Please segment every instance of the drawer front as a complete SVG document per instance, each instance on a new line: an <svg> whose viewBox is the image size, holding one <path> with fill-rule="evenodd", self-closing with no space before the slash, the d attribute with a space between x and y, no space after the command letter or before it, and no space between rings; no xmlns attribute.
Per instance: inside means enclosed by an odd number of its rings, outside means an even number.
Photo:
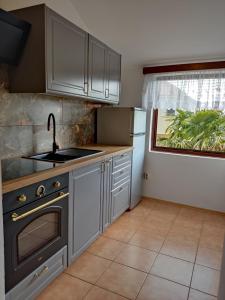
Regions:
<svg viewBox="0 0 225 300"><path fill-rule="evenodd" d="M132 158L132 152L128 152L124 153L120 155L114 157L113 160L113 172L117 171L118 169L122 168L127 165L130 164L131 164Z"/></svg>
<svg viewBox="0 0 225 300"><path fill-rule="evenodd" d="M112 221L116 220L119 216L129 208L130 204L130 181L126 182L122 185L112 192Z"/></svg>
<svg viewBox="0 0 225 300"><path fill-rule="evenodd" d="M129 163L129 165L113 173L112 178L112 188L113 190L119 186L124 182L130 181L131 175L131 166Z"/></svg>
<svg viewBox="0 0 225 300"><path fill-rule="evenodd" d="M32 300L54 279L67 267L67 246L64 247L44 263L28 276L21 282L10 291L6 295L6 300Z"/></svg>

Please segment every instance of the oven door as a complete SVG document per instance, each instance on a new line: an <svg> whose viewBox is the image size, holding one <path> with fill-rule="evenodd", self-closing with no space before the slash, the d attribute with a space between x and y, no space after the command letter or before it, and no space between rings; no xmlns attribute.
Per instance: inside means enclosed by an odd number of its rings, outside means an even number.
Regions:
<svg viewBox="0 0 225 300"><path fill-rule="evenodd" d="M5 264L6 293L19 282L60 249L67 244L68 238L68 190L64 189L57 193L45 197L14 211L4 215Z"/></svg>

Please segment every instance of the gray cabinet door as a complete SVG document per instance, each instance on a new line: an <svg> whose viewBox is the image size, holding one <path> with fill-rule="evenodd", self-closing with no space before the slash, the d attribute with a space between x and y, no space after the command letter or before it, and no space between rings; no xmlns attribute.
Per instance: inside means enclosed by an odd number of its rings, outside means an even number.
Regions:
<svg viewBox="0 0 225 300"><path fill-rule="evenodd" d="M110 225L111 221L111 197L112 177L112 159L111 159L104 161L104 168L103 179L102 177L103 182L102 187L103 187L102 194L103 195L102 200L102 231L103 231Z"/></svg>
<svg viewBox="0 0 225 300"><path fill-rule="evenodd" d="M47 79L47 92L55 92L72 95L87 95L87 81L88 37L88 33L77 27L49 9L47 9L46 14L47 14L46 29L46 52L47 56L46 60L47 66L46 65Z"/></svg>
<svg viewBox="0 0 225 300"><path fill-rule="evenodd" d="M89 73L88 86L88 96L101 99L105 99L106 87L106 74L107 60L106 62L107 54L107 47L102 43L93 37L89 35L89 63L88 68L89 66L88 75Z"/></svg>
<svg viewBox="0 0 225 300"><path fill-rule="evenodd" d="M116 219L124 212L129 208L130 204L130 182L126 182L118 188L112 192L112 199L111 216L113 222Z"/></svg>
<svg viewBox="0 0 225 300"><path fill-rule="evenodd" d="M92 165L76 170L70 173L70 183L69 226L69 263L74 258L80 255L96 238L100 234L102 225L101 218L102 214L101 209L101 189L102 191L101 182L102 172L101 163L97 163Z"/></svg>
<svg viewBox="0 0 225 300"><path fill-rule="evenodd" d="M108 49L107 56L107 79L106 98L111 102L119 103L120 94L121 74L121 55L110 49Z"/></svg>

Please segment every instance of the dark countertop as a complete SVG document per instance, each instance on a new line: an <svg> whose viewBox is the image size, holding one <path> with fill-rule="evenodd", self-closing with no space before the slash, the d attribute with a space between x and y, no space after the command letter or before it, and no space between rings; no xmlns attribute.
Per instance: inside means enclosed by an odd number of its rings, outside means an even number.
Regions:
<svg viewBox="0 0 225 300"><path fill-rule="evenodd" d="M21 177L33 174L38 172L52 169L59 165L60 164L53 163L34 160L22 158L14 158L10 159L5 159L1 161L2 171L2 181L3 183L8 181L9 180L17 179Z"/></svg>

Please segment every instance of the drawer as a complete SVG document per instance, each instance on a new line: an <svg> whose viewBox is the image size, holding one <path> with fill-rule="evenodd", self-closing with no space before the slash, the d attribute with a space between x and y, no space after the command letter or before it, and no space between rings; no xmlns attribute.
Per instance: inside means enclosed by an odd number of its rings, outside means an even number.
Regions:
<svg viewBox="0 0 225 300"><path fill-rule="evenodd" d="M59 251L34 271L10 291L6 295L6 300L32 300L54 279L67 267L67 245Z"/></svg>
<svg viewBox="0 0 225 300"><path fill-rule="evenodd" d="M111 216L113 222L115 220L128 209L130 205L130 181L126 182L122 185L116 189L112 192L112 203Z"/></svg>
<svg viewBox="0 0 225 300"><path fill-rule="evenodd" d="M118 186L122 184L122 183L126 181L130 181L131 173L131 166L129 163L129 165L121 169L120 169L112 174L112 189L114 189Z"/></svg>
<svg viewBox="0 0 225 300"><path fill-rule="evenodd" d="M132 158L132 152L128 152L124 153L120 155L113 157L113 172L119 169L124 167L125 165L130 164L131 164Z"/></svg>

